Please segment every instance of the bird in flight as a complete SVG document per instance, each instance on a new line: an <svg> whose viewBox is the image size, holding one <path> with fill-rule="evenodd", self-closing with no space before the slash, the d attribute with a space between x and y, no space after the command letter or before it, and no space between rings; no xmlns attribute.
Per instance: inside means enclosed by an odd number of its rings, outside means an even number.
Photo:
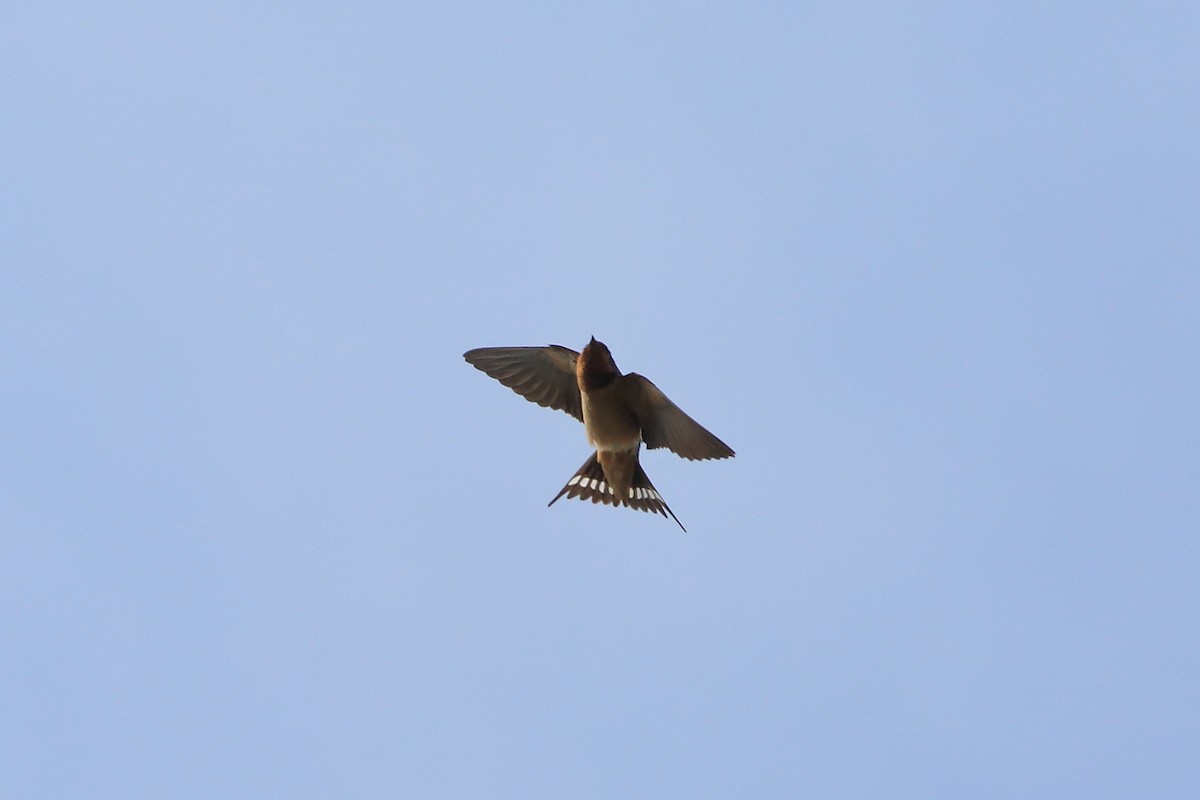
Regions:
<svg viewBox="0 0 1200 800"><path fill-rule="evenodd" d="M673 518L682 530L687 531L656 489L638 462L642 443L649 449L666 448L689 460L721 459L736 455L731 448L688 416L647 379L635 373L621 374L607 346L593 337L580 354L563 346L476 348L463 354L466 361L533 403L568 413L582 422L594 452L549 504L564 496L615 506L624 506Z"/></svg>

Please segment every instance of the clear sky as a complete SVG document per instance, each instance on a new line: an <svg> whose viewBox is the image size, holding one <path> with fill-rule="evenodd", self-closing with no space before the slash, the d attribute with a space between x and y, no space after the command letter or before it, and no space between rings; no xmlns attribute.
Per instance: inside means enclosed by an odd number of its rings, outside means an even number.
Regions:
<svg viewBox="0 0 1200 800"><path fill-rule="evenodd" d="M59 3L11 3L0 14L0 246L0 797L37 798L1196 798L1200 791L1200 10L1187 2L423 4ZM461 360L470 347L559 343L579 350L592 334L738 452L733 461L692 463L655 450L642 463L689 532L660 517L551 498L589 454L578 422L525 401Z"/></svg>

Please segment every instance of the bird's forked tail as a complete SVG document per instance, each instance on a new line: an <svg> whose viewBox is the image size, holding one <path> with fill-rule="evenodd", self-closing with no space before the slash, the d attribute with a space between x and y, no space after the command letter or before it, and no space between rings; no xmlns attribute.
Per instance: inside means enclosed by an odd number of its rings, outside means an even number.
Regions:
<svg viewBox="0 0 1200 800"><path fill-rule="evenodd" d="M565 494L569 498L573 498L611 505L624 505L638 510L670 516L686 533L686 530L654 486L639 463L636 465L630 489L626 498L619 502L604 474L596 453L593 453L548 505L552 505Z"/></svg>

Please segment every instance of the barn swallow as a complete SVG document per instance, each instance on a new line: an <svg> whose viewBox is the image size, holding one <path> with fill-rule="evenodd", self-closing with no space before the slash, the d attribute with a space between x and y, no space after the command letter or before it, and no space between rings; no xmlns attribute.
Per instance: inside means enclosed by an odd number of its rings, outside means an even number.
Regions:
<svg viewBox="0 0 1200 800"><path fill-rule="evenodd" d="M650 450L664 447L689 460L721 459L736 455L731 448L688 416L647 379L635 373L621 374L607 346L593 337L580 354L563 346L478 348L464 353L464 360L532 402L567 413L581 421L594 452L549 504L563 496L668 515L686 530L649 479L638 460L642 443Z"/></svg>

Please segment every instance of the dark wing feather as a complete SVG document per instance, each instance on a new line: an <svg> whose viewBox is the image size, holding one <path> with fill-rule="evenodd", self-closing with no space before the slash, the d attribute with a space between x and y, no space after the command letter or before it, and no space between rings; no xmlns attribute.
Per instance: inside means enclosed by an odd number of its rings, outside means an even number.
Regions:
<svg viewBox="0 0 1200 800"><path fill-rule="evenodd" d="M579 353L556 344L544 347L505 347L473 349L463 354L466 361L527 399L544 407L561 410L582 421L581 399L575 372L575 363Z"/></svg>
<svg viewBox="0 0 1200 800"><path fill-rule="evenodd" d="M693 460L718 459L735 456L735 452L717 437L697 423L672 402L649 380L635 373L621 376L622 388L639 421L645 446L650 449L665 447L682 457Z"/></svg>

